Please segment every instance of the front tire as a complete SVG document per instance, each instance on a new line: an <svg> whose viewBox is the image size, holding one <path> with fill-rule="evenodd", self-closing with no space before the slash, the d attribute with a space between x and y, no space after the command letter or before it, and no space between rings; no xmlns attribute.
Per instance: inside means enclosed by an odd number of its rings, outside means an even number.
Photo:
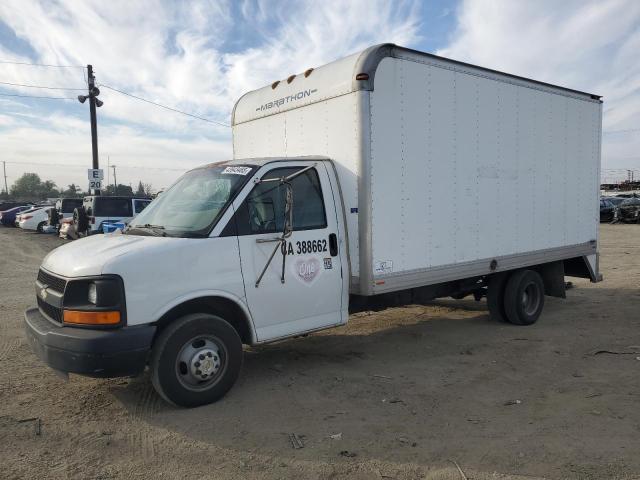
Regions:
<svg viewBox="0 0 640 480"><path fill-rule="evenodd" d="M43 229L46 222L40 222L37 226L36 231L39 233L43 233Z"/></svg>
<svg viewBox="0 0 640 480"><path fill-rule="evenodd" d="M224 396L233 385L239 376L243 358L242 343L237 331L221 317L208 314L191 314L180 318L171 324L158 336L153 347L150 365L152 383L157 392L168 402L181 407L194 407L215 402Z"/></svg>
<svg viewBox="0 0 640 480"><path fill-rule="evenodd" d="M507 319L510 323L518 325L531 325L537 321L544 307L544 284L540 275L536 272L532 270L520 270L513 273L509 278L506 285L504 296L504 306Z"/></svg>

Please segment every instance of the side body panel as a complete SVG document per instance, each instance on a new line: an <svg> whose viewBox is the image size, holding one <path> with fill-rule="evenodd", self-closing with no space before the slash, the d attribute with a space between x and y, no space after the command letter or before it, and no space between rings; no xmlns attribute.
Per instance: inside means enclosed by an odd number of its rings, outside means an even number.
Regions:
<svg viewBox="0 0 640 480"><path fill-rule="evenodd" d="M133 237L136 242L135 248L131 248L133 242L129 241L127 250L123 249L120 255L106 244L130 240L133 236L114 235L106 237L91 237L95 244L100 243L111 251L112 258L107 261L100 273L120 275L124 279L125 287L128 322L132 325L154 322L173 307L191 299L208 296L221 296L233 301L245 310L245 297L238 245L236 237L220 238L188 239L153 237ZM82 239L73 244L84 242L89 239ZM128 257L135 255L135 261Z"/></svg>
<svg viewBox="0 0 640 480"><path fill-rule="evenodd" d="M370 294L406 287L407 283L426 284L456 278L446 276L447 270L464 278L465 271L483 274L490 273L490 260L498 259L498 269L527 264L533 256L542 261L596 253L598 233L598 190L600 155L599 148L601 108L600 102L519 85L435 65L388 57L382 60L376 72L375 89L370 93L371 137L371 242L373 277Z"/></svg>

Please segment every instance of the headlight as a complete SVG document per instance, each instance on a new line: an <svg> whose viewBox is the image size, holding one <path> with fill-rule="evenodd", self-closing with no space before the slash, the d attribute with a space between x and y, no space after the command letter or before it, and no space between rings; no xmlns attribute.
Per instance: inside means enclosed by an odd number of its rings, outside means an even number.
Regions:
<svg viewBox="0 0 640 480"><path fill-rule="evenodd" d="M97 304L97 288L96 284L92 282L88 286L88 293L87 298L89 302L95 305Z"/></svg>

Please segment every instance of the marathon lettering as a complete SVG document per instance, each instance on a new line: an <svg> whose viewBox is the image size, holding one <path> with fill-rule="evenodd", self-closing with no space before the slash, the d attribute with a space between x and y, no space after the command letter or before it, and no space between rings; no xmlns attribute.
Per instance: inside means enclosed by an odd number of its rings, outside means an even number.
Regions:
<svg viewBox="0 0 640 480"><path fill-rule="evenodd" d="M255 110L260 111L268 110L275 107L279 107L293 101L300 100L311 95L312 94L317 92L317 89L304 90L296 93L262 105Z"/></svg>

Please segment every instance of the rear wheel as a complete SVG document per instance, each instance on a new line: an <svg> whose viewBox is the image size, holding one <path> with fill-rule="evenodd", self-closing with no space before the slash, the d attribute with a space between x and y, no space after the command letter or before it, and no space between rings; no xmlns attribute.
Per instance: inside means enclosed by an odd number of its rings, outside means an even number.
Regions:
<svg viewBox="0 0 640 480"><path fill-rule="evenodd" d="M510 323L521 325L531 325L537 321L544 307L544 284L540 275L536 272L532 270L521 270L512 274L507 281L504 296L504 306L507 319Z"/></svg>
<svg viewBox="0 0 640 480"><path fill-rule="evenodd" d="M157 392L167 401L178 406L193 407L214 402L222 398L233 385L238 377L241 368L243 355L241 339L235 329L221 317L208 314L191 314L178 319L161 332L154 345L150 364L152 382Z"/></svg>
<svg viewBox="0 0 640 480"><path fill-rule="evenodd" d="M44 227L47 222L40 222L37 226L36 230L37 230L38 233L42 233Z"/></svg>

